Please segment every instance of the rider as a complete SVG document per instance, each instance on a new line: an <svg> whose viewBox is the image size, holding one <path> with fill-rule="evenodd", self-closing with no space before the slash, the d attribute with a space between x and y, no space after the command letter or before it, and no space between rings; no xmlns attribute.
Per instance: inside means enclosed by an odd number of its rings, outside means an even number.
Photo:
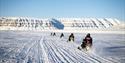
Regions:
<svg viewBox="0 0 125 63"><path fill-rule="evenodd" d="M65 34L61 33L60 38L64 37L64 35Z"/></svg>
<svg viewBox="0 0 125 63"><path fill-rule="evenodd" d="M73 41L74 43L74 34L72 32L71 35L69 37L68 41Z"/></svg>
<svg viewBox="0 0 125 63"><path fill-rule="evenodd" d="M84 38L83 41L81 45L82 48L85 48L86 46L86 42Z"/></svg>
<svg viewBox="0 0 125 63"><path fill-rule="evenodd" d="M56 36L56 33L54 31L53 36Z"/></svg>
<svg viewBox="0 0 125 63"><path fill-rule="evenodd" d="M91 38L90 33L88 33L85 38L84 41L85 39L86 45L86 46L90 46L91 48L92 44L92 36Z"/></svg>

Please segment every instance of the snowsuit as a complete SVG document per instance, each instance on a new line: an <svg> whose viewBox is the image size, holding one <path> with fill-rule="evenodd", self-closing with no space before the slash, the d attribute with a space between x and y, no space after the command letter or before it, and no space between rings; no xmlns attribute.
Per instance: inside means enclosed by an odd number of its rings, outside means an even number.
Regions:
<svg viewBox="0 0 125 63"><path fill-rule="evenodd" d="M55 32L53 35L54 36L56 36Z"/></svg>
<svg viewBox="0 0 125 63"><path fill-rule="evenodd" d="M64 36L63 32L60 37L60 38L64 37Z"/></svg>
<svg viewBox="0 0 125 63"><path fill-rule="evenodd" d="M72 32L71 35L69 37L68 41L72 41L70 40L74 41L74 36Z"/></svg>
<svg viewBox="0 0 125 63"><path fill-rule="evenodd" d="M51 33L51 37L53 34L54 33Z"/></svg>
<svg viewBox="0 0 125 63"><path fill-rule="evenodd" d="M81 45L82 48L85 48L86 46L86 42L84 38L83 41Z"/></svg>
<svg viewBox="0 0 125 63"><path fill-rule="evenodd" d="M92 39L90 35L91 34L87 34L87 36L85 38L86 46L87 46L91 47L92 45Z"/></svg>

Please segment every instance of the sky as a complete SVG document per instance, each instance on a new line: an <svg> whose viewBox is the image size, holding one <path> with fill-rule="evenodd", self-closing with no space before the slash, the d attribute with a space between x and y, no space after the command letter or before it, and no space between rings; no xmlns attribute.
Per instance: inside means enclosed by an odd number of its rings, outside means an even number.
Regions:
<svg viewBox="0 0 125 63"><path fill-rule="evenodd" d="M0 0L0 16L3 17L27 17L44 18L52 18L56 17L59 18L57 17L64 18L62 17L68 18L66 17L71 18L82 18L80 17L87 18L91 18L89 17L96 18L116 18L122 21L125 21L125 0Z"/></svg>

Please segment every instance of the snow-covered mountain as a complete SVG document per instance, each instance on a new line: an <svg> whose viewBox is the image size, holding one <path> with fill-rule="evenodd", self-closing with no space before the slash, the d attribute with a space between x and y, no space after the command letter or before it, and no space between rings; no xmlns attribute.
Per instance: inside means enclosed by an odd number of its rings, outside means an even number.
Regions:
<svg viewBox="0 0 125 63"><path fill-rule="evenodd" d="M78 29L82 30L97 29L118 29L121 27L118 27L122 24L118 19L104 18L56 18L40 19L35 18L19 17L0 17L0 30L59 30L57 29L62 30L80 30Z"/></svg>

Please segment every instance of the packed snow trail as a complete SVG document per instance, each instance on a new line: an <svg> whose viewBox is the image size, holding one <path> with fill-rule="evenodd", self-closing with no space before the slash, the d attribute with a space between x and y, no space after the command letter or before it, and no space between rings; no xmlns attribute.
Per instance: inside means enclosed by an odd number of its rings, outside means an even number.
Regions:
<svg viewBox="0 0 125 63"><path fill-rule="evenodd" d="M53 36L50 37L46 36L48 37L44 37L40 42L41 47L45 47L43 49L45 50L43 50L45 57L43 58L47 60L46 63L49 63L47 62L52 63L70 63L68 62L73 63L79 62L83 62L87 63L85 62L90 63L91 62L96 63L109 62L107 63L111 62L110 63L113 61L110 61L99 56L93 54L89 54L85 51L79 51L77 48L78 45L74 43L67 43L66 40L61 39L57 37L51 37Z"/></svg>
<svg viewBox="0 0 125 63"><path fill-rule="evenodd" d="M98 56L91 54L90 54L85 51L81 51L77 49L77 46L79 46L75 43L70 42L66 42L66 40L61 40L60 38L56 37L51 37L53 36L48 37L44 36L45 37L42 37L34 41L30 43L30 46L29 43L27 43L19 54L18 53L17 59L17 63L33 63L31 62L40 63L75 63L79 62L90 63L103 63L107 62L110 63L112 62L108 60Z"/></svg>
<svg viewBox="0 0 125 63"><path fill-rule="evenodd" d="M12 32L1 32L0 45L0 63L120 63L122 62L118 61L122 59L117 59L115 56L109 57L99 55L99 53L107 54L111 51L115 51L118 49L111 50L109 49L115 46L120 47L120 46L123 47L119 50L125 50L124 46L123 46L120 44L109 43L104 41L99 42L98 40L94 40L92 50L89 51L79 50L76 48L81 44L79 44L76 39L75 42L67 42L67 40L68 34L65 34L65 37L61 38L60 39L58 35L56 36L51 36L47 33L32 33L22 32L18 33ZM120 52L123 56L123 62L124 60L124 53ZM102 50L103 47L106 47L106 50ZM110 54L116 54L114 53L116 52L112 53ZM78 38L81 36L77 35L79 36ZM80 40L79 38L78 41ZM110 51L105 51L108 50ZM105 38L104 36L103 38ZM106 41L108 41L107 39ZM119 52L118 50L117 52ZM10 33L12 34L9 34ZM6 34L8 35L5 35ZM97 35L96 36L97 38Z"/></svg>

